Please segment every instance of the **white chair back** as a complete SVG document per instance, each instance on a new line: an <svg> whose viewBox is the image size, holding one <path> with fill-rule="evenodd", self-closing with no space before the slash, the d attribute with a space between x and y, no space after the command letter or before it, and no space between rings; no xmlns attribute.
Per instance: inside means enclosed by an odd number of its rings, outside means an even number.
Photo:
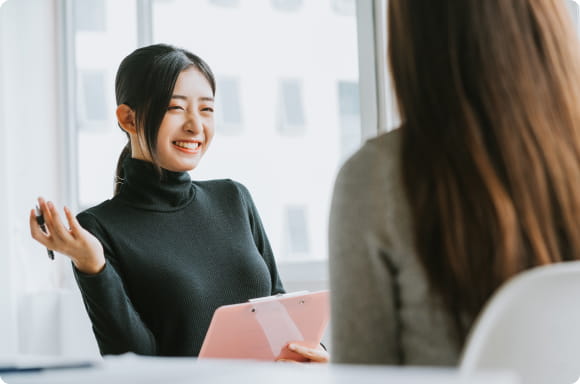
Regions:
<svg viewBox="0 0 580 384"><path fill-rule="evenodd" d="M580 381L580 260L539 267L523 272L507 282L495 293L483 310L476 322L467 340L460 364L460 369L467 373L484 369L507 369L515 371L525 384L572 384Z"/></svg>

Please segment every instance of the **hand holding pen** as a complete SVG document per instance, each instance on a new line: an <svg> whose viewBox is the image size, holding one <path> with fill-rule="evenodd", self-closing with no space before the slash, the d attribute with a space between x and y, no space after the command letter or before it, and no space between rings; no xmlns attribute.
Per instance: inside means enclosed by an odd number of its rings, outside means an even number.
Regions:
<svg viewBox="0 0 580 384"><path fill-rule="evenodd" d="M66 206L64 209L66 220L69 228L66 228L62 221L58 212L52 202L47 202L43 199L39 197L37 209L32 209L29 216L31 236L49 250L49 257L54 258L52 250L69 257L77 269L82 272L88 274L95 274L101 271L105 266L105 260L103 248L99 240L81 226L70 210Z"/></svg>
<svg viewBox="0 0 580 384"><path fill-rule="evenodd" d="M35 208L36 223L37 222L44 234L48 235L43 214L38 205ZM48 256L50 260L54 260L54 251L48 248L47 249Z"/></svg>

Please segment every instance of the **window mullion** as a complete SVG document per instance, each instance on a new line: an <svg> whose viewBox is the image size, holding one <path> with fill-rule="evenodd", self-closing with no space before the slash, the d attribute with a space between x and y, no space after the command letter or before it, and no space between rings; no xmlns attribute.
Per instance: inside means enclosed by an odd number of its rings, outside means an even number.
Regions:
<svg viewBox="0 0 580 384"><path fill-rule="evenodd" d="M391 101L387 86L388 79L386 61L386 53L385 0L361 0L356 2L357 10L357 23L359 58L359 83L360 95L362 141L375 136L379 133L389 127L392 119Z"/></svg>
<svg viewBox="0 0 580 384"><path fill-rule="evenodd" d="M149 45L153 43L153 12L152 10L153 4L152 0L137 0L137 43L138 47L141 47Z"/></svg>
<svg viewBox="0 0 580 384"><path fill-rule="evenodd" d="M75 211L78 209L79 202L78 189L78 168L77 135L75 112L74 105L76 85L76 68L74 35L74 12L75 0L60 0L58 4L59 9L57 13L59 18L58 45L60 62L59 69L59 116L62 138L59 142L63 145L60 155L62 182L61 198L65 204Z"/></svg>

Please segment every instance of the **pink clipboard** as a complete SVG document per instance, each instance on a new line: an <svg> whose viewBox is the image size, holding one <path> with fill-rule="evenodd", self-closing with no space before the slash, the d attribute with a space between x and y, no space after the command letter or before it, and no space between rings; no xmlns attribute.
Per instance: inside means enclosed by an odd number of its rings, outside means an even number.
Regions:
<svg viewBox="0 0 580 384"><path fill-rule="evenodd" d="M246 303L222 306L215 311L198 357L203 358L217 358L250 359L270 361L287 358L299 359L299 356L285 348L289 342L296 342L311 347L315 347L319 345L329 320L329 290L309 293L305 291L254 299Z"/></svg>

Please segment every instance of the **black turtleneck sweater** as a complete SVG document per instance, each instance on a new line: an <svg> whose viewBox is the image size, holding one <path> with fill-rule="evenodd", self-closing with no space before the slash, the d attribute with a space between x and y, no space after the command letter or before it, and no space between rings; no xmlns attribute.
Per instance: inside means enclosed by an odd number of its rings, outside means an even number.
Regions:
<svg viewBox="0 0 580 384"><path fill-rule="evenodd" d="M124 163L125 179L117 196L77 215L80 224L99 239L104 248L106 264L103 270L95 275L84 274L75 269L75 276L91 321L101 354L118 354L126 352L148 355L173 356L197 356L214 312L218 306L243 302L249 299L283 292L272 252L256 208L247 189L242 185L231 180L191 181L189 174L165 171L161 179L149 162L128 158Z"/></svg>

